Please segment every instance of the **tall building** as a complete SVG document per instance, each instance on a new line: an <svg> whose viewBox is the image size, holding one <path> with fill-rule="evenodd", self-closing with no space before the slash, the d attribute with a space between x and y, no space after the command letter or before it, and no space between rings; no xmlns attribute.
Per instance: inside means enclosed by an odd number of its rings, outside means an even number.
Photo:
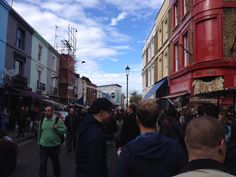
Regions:
<svg viewBox="0 0 236 177"><path fill-rule="evenodd" d="M236 59L235 46L236 40L234 32L236 24L234 20L233 20L236 15L236 1L220 0L173 0L169 1L164 1L155 21L153 29L143 49L143 89L143 94L145 98L150 98L152 94L155 97L161 97L167 93L161 94L161 87L166 79L158 80L165 76L169 76L167 78L169 89L169 94L172 96L179 96L185 94L189 94L194 95L200 93L226 89L236 87ZM167 55L162 55L168 57L168 68L163 59L162 60L158 59L157 67L155 67L155 54L162 50L156 43L157 48L154 47L154 53L152 45L153 36L161 30L156 30L155 30L163 16L162 10L167 13L168 23ZM160 38L156 35L159 43L163 43L162 39L164 35L162 34ZM164 75L163 72L167 67L168 75ZM154 71L152 71L153 65L154 63ZM158 65L159 62L163 64Z"/></svg>
<svg viewBox="0 0 236 177"><path fill-rule="evenodd" d="M235 20L233 20L236 15L236 1L218 0L177 0L179 1L174 1L170 4L171 8L170 15L172 19L171 28L171 34L170 38L171 42L171 73L169 78L170 84L170 94L180 95L186 93L194 94L220 90L236 87L236 54L234 49L235 39Z"/></svg>
<svg viewBox="0 0 236 177"><path fill-rule="evenodd" d="M167 82L166 77L170 74L169 68L170 44L169 35L170 31L169 26L170 20L169 15L170 5L169 7L170 0L165 0L162 5L156 17L155 22L151 31L151 32L146 41L142 53L143 67L142 71L143 85L143 89L142 94L144 99L149 98L157 97L157 95L161 96L168 94L168 89L162 89Z"/></svg>
<svg viewBox="0 0 236 177"><path fill-rule="evenodd" d="M93 102L94 101L97 99L97 85L93 84L90 80L90 79L84 76L82 77L83 87L83 97L84 105L91 105Z"/></svg>

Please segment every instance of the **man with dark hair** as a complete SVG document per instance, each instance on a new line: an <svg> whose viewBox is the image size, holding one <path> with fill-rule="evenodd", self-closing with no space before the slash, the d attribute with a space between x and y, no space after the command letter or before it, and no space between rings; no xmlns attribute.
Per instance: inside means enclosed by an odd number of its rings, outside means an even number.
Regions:
<svg viewBox="0 0 236 177"><path fill-rule="evenodd" d="M69 110L69 114L66 116L65 120L65 124L67 128L66 139L67 151L68 153L72 151L72 144L73 146L73 150L75 150L76 144L76 137L77 137L76 135L79 123L79 118L76 113L74 108L72 106Z"/></svg>
<svg viewBox="0 0 236 177"><path fill-rule="evenodd" d="M190 176L195 177L208 177L212 176L217 177L230 177L233 176L225 172L223 165L222 165L225 159L226 151L226 146L224 138L225 137L224 132L224 128L216 118L207 116L203 116L192 120L188 125L186 129L186 135L185 140L189 156L189 162L187 166L182 174L177 175L177 177L186 177Z"/></svg>
<svg viewBox="0 0 236 177"><path fill-rule="evenodd" d="M118 162L116 173L116 177L166 177L172 176L178 174L183 168L187 161L184 154L182 149L176 140L166 137L158 133L156 128L156 124L158 115L157 104L155 100L146 100L140 102L138 107L137 114L137 120L141 135L134 140L125 145L122 149Z"/></svg>
<svg viewBox="0 0 236 177"><path fill-rule="evenodd" d="M88 111L88 113L84 119L80 123L78 131L78 140L76 150L76 177L107 177L106 151L106 140L103 128L103 123L109 119L112 113L113 105L108 99L104 98L99 98L94 101Z"/></svg>
<svg viewBox="0 0 236 177"><path fill-rule="evenodd" d="M136 138L140 133L137 125L136 118L136 114L137 106L133 103L131 104L130 104L127 111L127 115L124 119L124 120L121 131L120 143L121 147L122 147L130 141Z"/></svg>

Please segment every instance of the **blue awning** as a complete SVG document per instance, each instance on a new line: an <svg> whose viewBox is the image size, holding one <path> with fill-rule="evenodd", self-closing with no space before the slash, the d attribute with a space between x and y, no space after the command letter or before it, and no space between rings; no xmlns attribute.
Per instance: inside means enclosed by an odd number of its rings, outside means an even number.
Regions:
<svg viewBox="0 0 236 177"><path fill-rule="evenodd" d="M167 81L167 78L165 78L161 80L155 84L153 86L143 98L145 100L149 99L157 90L158 92L158 88L159 90L163 84Z"/></svg>

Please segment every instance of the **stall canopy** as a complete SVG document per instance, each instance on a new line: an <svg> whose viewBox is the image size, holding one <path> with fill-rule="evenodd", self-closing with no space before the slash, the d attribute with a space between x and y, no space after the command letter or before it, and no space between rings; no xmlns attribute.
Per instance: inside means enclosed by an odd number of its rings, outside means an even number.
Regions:
<svg viewBox="0 0 236 177"><path fill-rule="evenodd" d="M158 92L159 89L164 85L166 85L164 84L168 82L167 76L166 78L164 78L153 85L153 86L147 93L143 98L145 100L149 99L154 93Z"/></svg>
<svg viewBox="0 0 236 177"><path fill-rule="evenodd" d="M13 88L13 92L12 93L13 95L17 95L25 97L31 97L42 100L43 99L47 99L48 97L42 95L31 91L32 90L24 90L16 88Z"/></svg>

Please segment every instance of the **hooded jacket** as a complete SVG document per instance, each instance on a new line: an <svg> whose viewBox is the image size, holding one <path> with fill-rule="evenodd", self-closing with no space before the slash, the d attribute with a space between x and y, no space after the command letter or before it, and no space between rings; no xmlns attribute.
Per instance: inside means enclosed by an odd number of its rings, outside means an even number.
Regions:
<svg viewBox="0 0 236 177"><path fill-rule="evenodd" d="M123 147L121 154L118 160L117 170L116 173L116 177L167 177L175 175L179 173L183 168L187 162L187 159L186 159L182 149L176 140L163 136L158 133L147 133L139 136L134 140L129 143Z"/></svg>
<svg viewBox="0 0 236 177"><path fill-rule="evenodd" d="M88 114L81 122L79 128L78 133L78 137L76 153L76 164L77 166L76 171L76 177L107 177L106 158L106 150L105 137L102 124L96 120L93 116Z"/></svg>

